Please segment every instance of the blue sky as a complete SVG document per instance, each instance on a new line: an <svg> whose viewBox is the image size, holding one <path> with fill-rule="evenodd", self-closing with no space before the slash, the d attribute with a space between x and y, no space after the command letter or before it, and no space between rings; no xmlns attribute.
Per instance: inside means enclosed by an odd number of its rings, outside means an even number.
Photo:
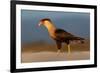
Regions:
<svg viewBox="0 0 100 73"><path fill-rule="evenodd" d="M90 36L90 15L89 13L69 12L58 12L48 11L44 11L28 10L21 10L21 39L22 43L26 43L31 42L41 41L52 42L52 41L48 34L47 29L42 26L39 27L38 24L41 19L46 18L50 18L57 28L60 28L65 30L77 36L83 37L85 38L89 38Z"/></svg>

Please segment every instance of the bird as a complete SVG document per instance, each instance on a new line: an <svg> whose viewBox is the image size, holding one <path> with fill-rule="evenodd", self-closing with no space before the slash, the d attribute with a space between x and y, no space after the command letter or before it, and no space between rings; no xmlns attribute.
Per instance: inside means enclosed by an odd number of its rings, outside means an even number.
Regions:
<svg viewBox="0 0 100 73"><path fill-rule="evenodd" d="M82 43L84 43L84 38L80 37L78 37L68 32L63 29L59 28L56 27L50 18L44 18L40 20L38 25L41 26L42 25L47 29L50 36L53 40L55 40L57 47L58 51L57 49L57 53L60 53L61 52L62 44L63 43L67 44L68 52L69 55L71 52L71 50L70 45L71 41L75 41L78 40Z"/></svg>

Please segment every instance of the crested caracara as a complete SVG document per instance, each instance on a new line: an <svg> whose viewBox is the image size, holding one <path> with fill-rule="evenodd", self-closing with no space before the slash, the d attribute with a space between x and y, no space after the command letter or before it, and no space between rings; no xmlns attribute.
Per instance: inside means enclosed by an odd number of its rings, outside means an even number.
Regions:
<svg viewBox="0 0 100 73"><path fill-rule="evenodd" d="M66 31L65 30L56 28L55 26L49 18L47 18L40 20L39 25L39 26L42 25L46 27L48 31L51 38L55 40L57 45L58 50L58 54L59 53L62 46L62 43L66 43L68 47L68 54L70 54L70 42L76 40L80 40L83 44L84 40L83 42L84 38L78 37L77 37Z"/></svg>

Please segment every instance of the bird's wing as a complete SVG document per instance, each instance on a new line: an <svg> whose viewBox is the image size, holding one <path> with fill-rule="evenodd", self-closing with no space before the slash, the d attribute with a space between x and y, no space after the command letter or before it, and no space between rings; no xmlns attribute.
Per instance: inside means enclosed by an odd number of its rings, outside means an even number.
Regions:
<svg viewBox="0 0 100 73"><path fill-rule="evenodd" d="M56 29L55 34L55 36L61 38L66 38L74 36L70 33L69 33L62 29Z"/></svg>
<svg viewBox="0 0 100 73"><path fill-rule="evenodd" d="M61 29L57 29L56 28L55 33L56 38L66 40L64 39L71 40L82 40L82 38L78 37L75 36L70 33L65 31L66 30Z"/></svg>

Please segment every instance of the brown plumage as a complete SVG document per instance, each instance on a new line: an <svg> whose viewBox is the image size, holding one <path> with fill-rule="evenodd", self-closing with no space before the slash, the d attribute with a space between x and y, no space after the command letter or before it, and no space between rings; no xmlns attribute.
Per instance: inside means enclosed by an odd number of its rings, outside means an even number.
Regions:
<svg viewBox="0 0 100 73"><path fill-rule="evenodd" d="M68 46L68 51L70 54L70 42L75 40L79 40L83 43L84 38L78 37L77 37L66 31L65 30L56 28L50 19L46 18L41 20L40 21L39 25L44 25L48 30L50 37L55 40L57 45L58 51L59 53L62 46L62 43L66 43Z"/></svg>

